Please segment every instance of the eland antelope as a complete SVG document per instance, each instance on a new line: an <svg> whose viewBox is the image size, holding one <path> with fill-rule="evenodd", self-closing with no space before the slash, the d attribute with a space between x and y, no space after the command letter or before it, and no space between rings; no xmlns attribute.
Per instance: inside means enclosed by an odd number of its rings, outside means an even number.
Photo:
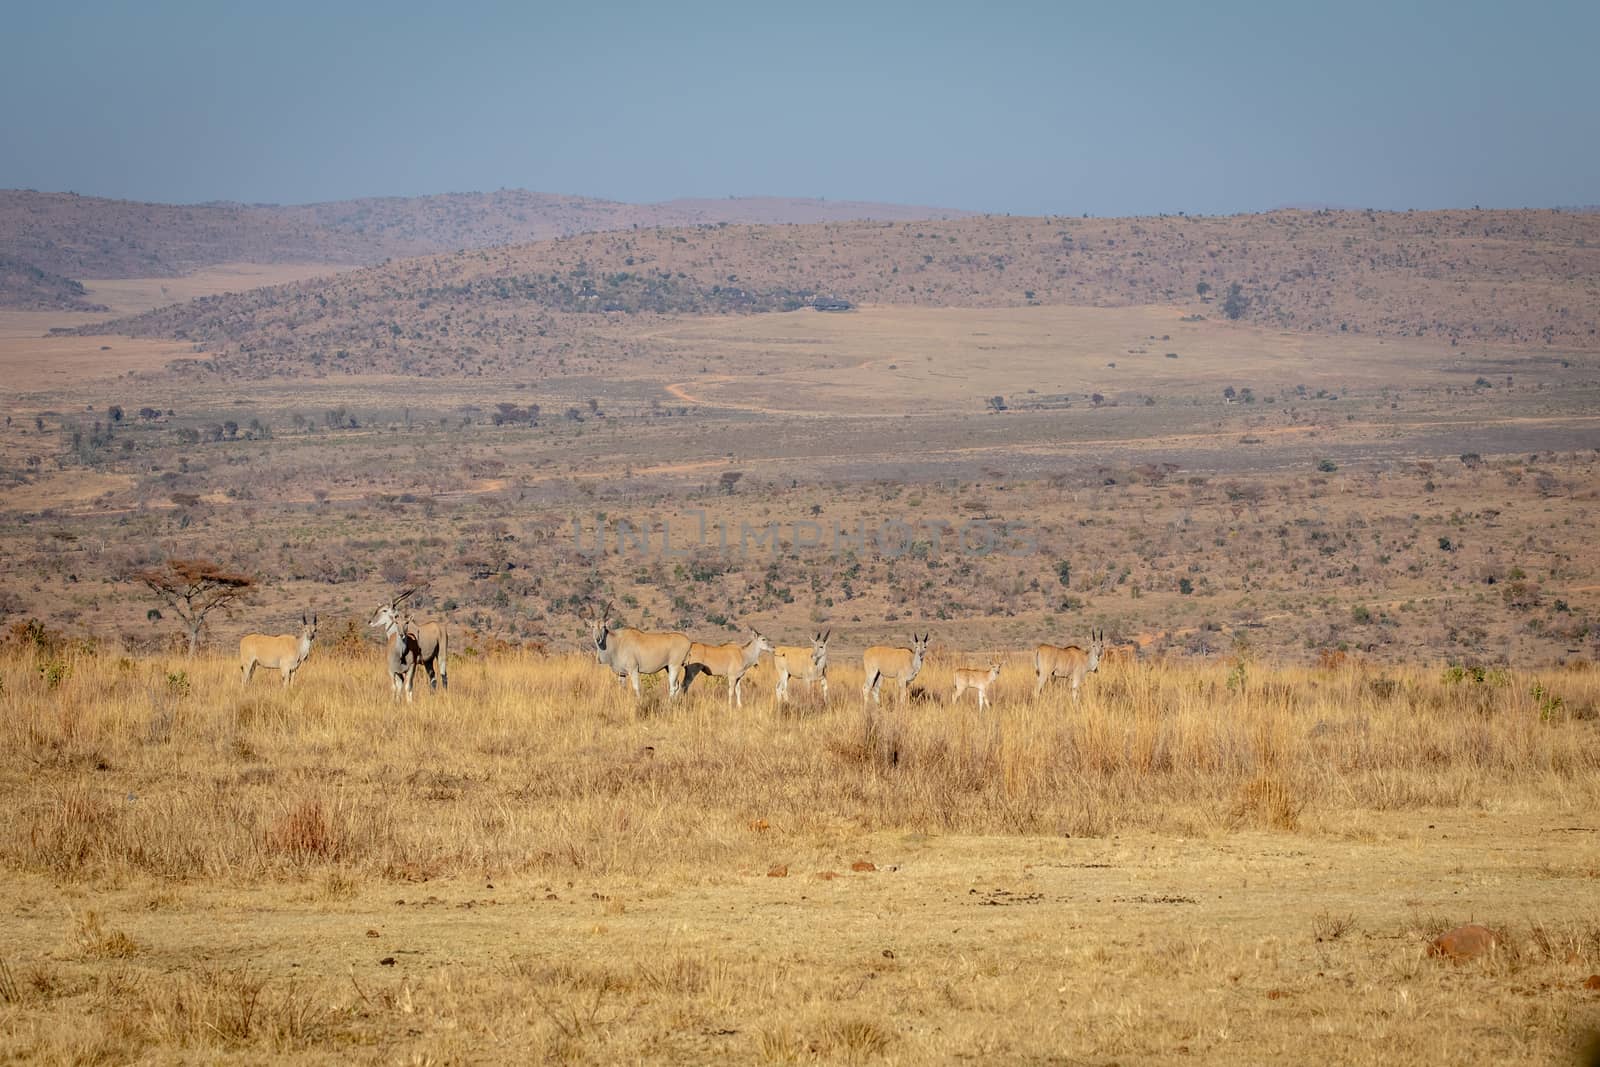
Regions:
<svg viewBox="0 0 1600 1067"><path fill-rule="evenodd" d="M649 632L631 628L608 629L609 602L602 610L599 617L591 622L591 637L598 662L612 670L624 684L630 681L636 697L641 696L640 675L667 671L669 699L677 696L681 689L685 661L689 654L691 643L685 634L674 632Z"/></svg>
<svg viewBox="0 0 1600 1067"><path fill-rule="evenodd" d="M873 703L879 703L879 687L886 677L898 682L900 700L902 704L907 700L910 683L920 671L926 655L930 634L919 636L912 634L912 648L880 646L873 646L866 649L863 656L865 679L863 690L863 704L870 698Z"/></svg>
<svg viewBox="0 0 1600 1067"><path fill-rule="evenodd" d="M448 689L447 663L448 659L448 632L445 623L437 621L414 622L408 615L402 620L399 607L419 589L410 588L376 610L369 625L387 632L392 625L401 623L405 632L414 639L416 646L416 659L413 667L420 665L428 676L430 689Z"/></svg>
<svg viewBox="0 0 1600 1067"><path fill-rule="evenodd" d="M762 652L774 652L774 647L765 636L753 630L751 639L743 644L731 643L720 645L708 645L693 641L685 662L686 675L684 685L688 685L692 678L702 673L727 679L728 684L728 703L730 707L737 706L742 707L742 680L746 673L757 664Z"/></svg>
<svg viewBox="0 0 1600 1067"><path fill-rule="evenodd" d="M309 619L302 613L302 626L299 634L267 635L253 633L243 636L240 641L240 663L242 675L242 685L248 685L257 666L281 671L283 687L288 687L292 682L294 674L309 656L317 627L317 615L313 614Z"/></svg>
<svg viewBox="0 0 1600 1067"><path fill-rule="evenodd" d="M394 699L399 702L403 693L406 702L412 702L414 674L421 656L421 647L408 616L397 617L390 605L378 610L369 626L382 628L388 640L387 653L387 667Z"/></svg>
<svg viewBox="0 0 1600 1067"><path fill-rule="evenodd" d="M810 646L776 646L773 651L774 664L779 674L775 696L781 701L787 700L789 681L792 676L806 682L808 695L814 681L820 680L823 700L827 700L828 683L826 675L827 663L827 643L831 635L830 631L813 634Z"/></svg>
<svg viewBox="0 0 1600 1067"><path fill-rule="evenodd" d="M1113 668L1130 669L1136 666L1139 660L1139 646L1129 643L1121 645L1109 647L1103 651L1100 663L1100 668Z"/></svg>
<svg viewBox="0 0 1600 1067"><path fill-rule="evenodd" d="M1098 670L1105 647L1103 631L1091 631L1091 642L1087 652L1076 645L1062 647L1042 643L1035 649L1034 660L1036 672L1035 698L1041 693L1050 679L1057 677L1069 677L1073 702L1078 700L1080 687L1085 676Z"/></svg>
<svg viewBox="0 0 1600 1067"><path fill-rule="evenodd" d="M990 704L987 693L991 684L995 682L1001 670L1002 664L998 661L992 661L987 669L959 668L954 672L954 690L951 703L958 702L965 691L970 688L976 691L980 710Z"/></svg>

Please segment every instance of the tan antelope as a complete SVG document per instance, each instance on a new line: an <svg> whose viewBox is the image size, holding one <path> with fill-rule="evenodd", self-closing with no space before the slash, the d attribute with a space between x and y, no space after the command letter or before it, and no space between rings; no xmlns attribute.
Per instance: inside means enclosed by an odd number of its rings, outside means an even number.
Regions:
<svg viewBox="0 0 1600 1067"><path fill-rule="evenodd" d="M302 613L302 626L298 635L288 634L271 636L255 633L244 635L240 641L240 661L243 685L248 685L257 666L279 670L282 676L282 683L285 688L291 684L294 674L309 656L317 627L317 617L314 613L309 620Z"/></svg>
<svg viewBox="0 0 1600 1067"><path fill-rule="evenodd" d="M700 673L728 679L728 705L742 707L741 685L744 675L757 664L762 653L774 651L774 647L765 636L753 630L751 639L743 644L731 643L720 645L708 645L693 641L685 662L686 673L685 686Z"/></svg>
<svg viewBox="0 0 1600 1067"><path fill-rule="evenodd" d="M1139 662L1138 645L1130 643L1106 648L1101 656L1100 668L1113 668L1128 669L1133 667Z"/></svg>
<svg viewBox="0 0 1600 1067"><path fill-rule="evenodd" d="M954 672L954 692L952 698L952 703L958 702L965 691L970 688L976 691L980 710L989 704L987 693L990 686L998 677L1002 664L998 661L992 661L987 669L959 668Z"/></svg>
<svg viewBox="0 0 1600 1067"><path fill-rule="evenodd" d="M447 663L448 659L448 632L445 623L437 621L414 622L407 615L404 620L404 630L414 638L417 646L415 665L422 666L428 677L430 689L448 689ZM403 592L389 603L378 608L369 624L372 627L387 631L391 624L401 621L400 606L421 588L414 587Z"/></svg>
<svg viewBox="0 0 1600 1067"><path fill-rule="evenodd" d="M685 634L674 632L651 632L630 628L621 628L614 631L608 628L609 603L603 608L599 617L591 622L591 637L598 662L612 670L623 683L630 681L636 697L641 696L640 675L667 671L670 698L676 697L681 690L685 661L689 654L691 643Z"/></svg>
<svg viewBox="0 0 1600 1067"><path fill-rule="evenodd" d="M409 617L397 617L391 605L380 608L369 625L382 628L388 640L387 651L387 666L394 699L400 701L402 693L407 704L412 701L414 673L421 657L421 648Z"/></svg>
<svg viewBox="0 0 1600 1067"><path fill-rule="evenodd" d="M806 683L809 696L813 682L820 680L823 699L826 703L828 686L826 674L827 664L827 643L831 635L830 631L813 634L810 648L803 646L778 646L773 650L774 662L779 674L776 692L777 700L787 701L789 680L795 677Z"/></svg>
<svg viewBox="0 0 1600 1067"><path fill-rule="evenodd" d="M1078 700L1080 687L1085 676L1098 670L1105 647L1103 631L1092 631L1089 651L1074 645L1064 647L1041 643L1035 650L1034 660L1037 678L1035 696L1039 696L1050 679L1057 677L1069 677L1073 702Z"/></svg>
<svg viewBox="0 0 1600 1067"><path fill-rule="evenodd" d="M912 648L880 646L873 646L866 649L863 656L865 679L863 690L863 702L879 703L879 686L885 678L897 680L901 704L907 700L910 683L919 673L926 655L930 634L919 637L913 633Z"/></svg>

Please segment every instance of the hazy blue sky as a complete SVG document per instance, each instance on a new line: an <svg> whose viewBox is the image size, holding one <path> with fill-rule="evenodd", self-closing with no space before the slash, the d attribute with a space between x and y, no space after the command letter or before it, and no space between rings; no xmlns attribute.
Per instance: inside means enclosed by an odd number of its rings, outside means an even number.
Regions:
<svg viewBox="0 0 1600 1067"><path fill-rule="evenodd" d="M1362 207L1545 206L1600 202L1600 3L1005 3L560 3L134 3L4 1L0 97L0 185L164 201L223 199L286 202L515 187L633 200L763 194L885 200L1034 214L1220 213L1310 202Z"/></svg>

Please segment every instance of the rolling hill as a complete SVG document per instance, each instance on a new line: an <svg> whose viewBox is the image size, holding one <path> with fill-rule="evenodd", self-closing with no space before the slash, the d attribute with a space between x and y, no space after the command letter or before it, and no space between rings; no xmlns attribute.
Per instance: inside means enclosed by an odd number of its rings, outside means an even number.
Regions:
<svg viewBox="0 0 1600 1067"><path fill-rule="evenodd" d="M91 302L87 297L83 285L75 280L42 269L7 255L0 254L0 293L5 295L5 306L26 310L40 310L107 311L107 307Z"/></svg>
<svg viewBox="0 0 1600 1067"><path fill-rule="evenodd" d="M592 356L630 345L651 322L664 316L791 311L825 295L857 303L946 307L1166 305L1209 318L1229 318L1283 330L1435 338L1457 344L1526 345L1549 351L1600 349L1600 216L1550 211L1342 212L1285 211L1247 217L1095 219L984 217L904 222L834 222L787 226L727 225L584 234L528 244L394 261L330 278L203 299L80 330L177 339L202 345L222 373L255 376L343 371L440 375L555 366L579 349Z"/></svg>
<svg viewBox="0 0 1600 1067"><path fill-rule="evenodd" d="M965 213L942 209L856 202L768 198L676 201L643 205L517 190L401 198L373 198L296 206L223 204L170 205L18 190L0 191L0 256L11 266L0 279L0 307L82 310L81 294L39 281L48 274L70 280L176 276L223 263L323 263L349 266L378 263L390 258L530 242L585 232L729 222L800 223L847 219L953 218Z"/></svg>

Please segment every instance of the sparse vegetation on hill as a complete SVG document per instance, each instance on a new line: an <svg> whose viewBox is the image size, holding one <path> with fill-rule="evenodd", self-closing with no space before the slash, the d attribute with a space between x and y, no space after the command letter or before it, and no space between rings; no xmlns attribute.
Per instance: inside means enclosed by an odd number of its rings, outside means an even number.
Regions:
<svg viewBox="0 0 1600 1067"><path fill-rule="evenodd" d="M796 224L863 219L896 220L961 218L972 213L947 209L863 202L767 197L674 200L650 205L511 189L485 193L455 193L416 197L369 198L273 209L280 214L342 232L399 241L440 252L525 243L581 233L723 223Z"/></svg>
<svg viewBox="0 0 1600 1067"><path fill-rule="evenodd" d="M390 258L528 242L592 231L731 222L798 223L845 219L953 218L966 213L943 209L843 201L755 198L635 204L517 190L402 198L374 198L291 206L220 203L169 205L7 189L0 198L0 307L84 308L69 289L56 292L4 267L5 259L63 280L175 276L222 263L290 263L371 264Z"/></svg>
<svg viewBox="0 0 1600 1067"><path fill-rule="evenodd" d="M107 311L105 307L89 300L82 284L70 278L48 272L14 257L0 254L0 307L25 310Z"/></svg>
<svg viewBox="0 0 1600 1067"><path fill-rule="evenodd" d="M540 366L578 344L604 347L617 332L606 317L783 309L817 293L857 302L927 306L1117 305L1162 304L1288 330L1580 348L1600 348L1600 309L1587 288L1600 271L1600 216L1543 211L1402 213L1287 211L1258 216L1100 220L996 218L888 223L860 222L779 227L735 226L593 234L521 246L399 261L326 279L198 301L94 328L202 343L221 372L246 376L308 373L318 368L428 375ZM1196 288L1206 278L1227 295L1222 307ZM1516 300L1505 296L1509 277L1516 277Z"/></svg>
<svg viewBox="0 0 1600 1067"><path fill-rule="evenodd" d="M74 194L0 190L0 251L47 272L75 279L175 276L207 266L230 262L270 263L287 262L358 264L376 262L390 254L419 254L428 248L382 243L281 216L272 208L234 204L171 205L82 197Z"/></svg>

